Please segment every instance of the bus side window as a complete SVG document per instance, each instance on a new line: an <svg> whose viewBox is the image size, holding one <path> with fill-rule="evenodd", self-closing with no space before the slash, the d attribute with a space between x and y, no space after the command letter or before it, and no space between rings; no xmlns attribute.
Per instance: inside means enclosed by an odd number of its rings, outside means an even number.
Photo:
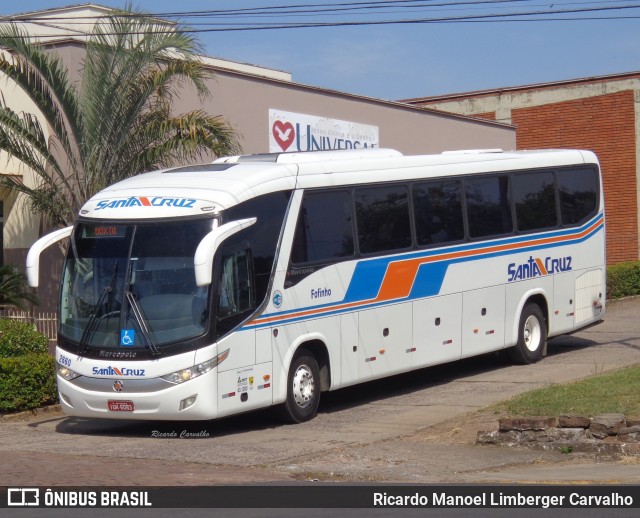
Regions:
<svg viewBox="0 0 640 518"><path fill-rule="evenodd" d="M465 193L469 234L471 238L478 238L511 233L513 229L509 196L509 176L488 176L486 177L470 177L465 180Z"/></svg>
<svg viewBox="0 0 640 518"><path fill-rule="evenodd" d="M361 254L380 253L409 248L412 244L411 227L407 185L379 185L371 187L360 187L355 190L354 198L355 200L359 247Z"/></svg>
<svg viewBox="0 0 640 518"><path fill-rule="evenodd" d="M220 278L218 285L218 311L217 315L219 320L229 318L243 313L254 308L254 292L252 270L252 262L251 253L248 249L229 253L222 256L222 262Z"/></svg>
<svg viewBox="0 0 640 518"><path fill-rule="evenodd" d="M461 182L457 180L439 180L416 184L412 191L417 241L419 246L431 245L464 240L464 228L461 198Z"/></svg>
<svg viewBox="0 0 640 518"><path fill-rule="evenodd" d="M599 181L597 171L591 168L587 169L579 168L581 169L574 169L558 170L557 175L561 214L563 225L576 225L585 221L597 212L598 204Z"/></svg>
<svg viewBox="0 0 640 518"><path fill-rule="evenodd" d="M512 192L516 218L517 230L521 232L540 230L557 226L558 220L556 206L554 176L552 171L536 171L512 175Z"/></svg>
<svg viewBox="0 0 640 518"><path fill-rule="evenodd" d="M352 218L352 202L350 192L345 190L340 191L331 191L309 192L305 194L299 215L292 247L291 262L295 264L322 263L333 263L353 257L354 249Z"/></svg>

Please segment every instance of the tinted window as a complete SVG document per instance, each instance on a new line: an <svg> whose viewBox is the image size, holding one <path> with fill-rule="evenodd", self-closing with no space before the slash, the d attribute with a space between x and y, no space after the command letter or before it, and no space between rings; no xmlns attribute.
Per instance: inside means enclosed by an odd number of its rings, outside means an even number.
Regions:
<svg viewBox="0 0 640 518"><path fill-rule="evenodd" d="M250 247L253 260L253 271L255 278L255 297L258 305L263 301L267 293L279 237L290 198L290 192L276 192L251 199L223 212L223 223L252 217L256 217L256 223L225 240L226 246L238 245L244 248Z"/></svg>
<svg viewBox="0 0 640 518"><path fill-rule="evenodd" d="M464 238L464 232L461 199L461 190L460 181L437 181L418 184L413 187L413 199L417 241L419 245L427 245L460 240Z"/></svg>
<svg viewBox="0 0 640 518"><path fill-rule="evenodd" d="M255 307L253 275L252 268L253 261L250 250L231 250L226 245L221 255L220 268L220 275L216 284L217 291L216 324L216 337L219 338L234 329Z"/></svg>
<svg viewBox="0 0 640 518"><path fill-rule="evenodd" d="M253 304L252 290L253 286L251 273L250 254L246 251L237 251L222 256L221 275L218 284L218 319L222 319L237 315L252 308Z"/></svg>
<svg viewBox="0 0 640 518"><path fill-rule="evenodd" d="M585 220L596 212L599 187L598 182L598 178L596 170L590 168L588 169L581 169L561 170L557 172L557 178L560 202L560 207L563 224L577 224Z"/></svg>
<svg viewBox="0 0 640 518"><path fill-rule="evenodd" d="M465 192L470 237L481 237L504 234L512 231L512 223L508 191L508 177L489 177L469 179L465 180Z"/></svg>
<svg viewBox="0 0 640 518"><path fill-rule="evenodd" d="M512 179L512 192L515 208L517 227L519 231L527 231L552 227L557 225L557 216L555 198L554 176L552 172L535 172L531 173L514 175Z"/></svg>
<svg viewBox="0 0 640 518"><path fill-rule="evenodd" d="M355 193L356 211L360 252L364 254L388 251L406 248L412 245L407 187L403 185L393 185L356 189Z"/></svg>
<svg viewBox="0 0 640 518"><path fill-rule="evenodd" d="M328 262L352 256L354 252L351 197L349 191L338 191L336 192L326 192L306 193L302 203L301 209L296 228L292 252L292 262L298 264L303 263Z"/></svg>

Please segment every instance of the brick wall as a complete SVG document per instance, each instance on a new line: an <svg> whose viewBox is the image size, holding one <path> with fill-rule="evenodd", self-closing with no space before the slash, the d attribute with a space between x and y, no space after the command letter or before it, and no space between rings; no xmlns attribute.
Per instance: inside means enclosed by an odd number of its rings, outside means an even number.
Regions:
<svg viewBox="0 0 640 518"><path fill-rule="evenodd" d="M637 183L636 175L634 96L633 90L618 93L514 110L512 112L512 121L517 127L517 149L570 148L591 149L597 154L601 164L606 206L607 240L607 260L609 264L638 259Z"/></svg>

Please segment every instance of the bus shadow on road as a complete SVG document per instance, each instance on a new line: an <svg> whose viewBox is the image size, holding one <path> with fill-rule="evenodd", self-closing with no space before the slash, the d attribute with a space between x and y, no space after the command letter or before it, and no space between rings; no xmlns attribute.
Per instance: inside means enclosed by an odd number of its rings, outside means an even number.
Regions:
<svg viewBox="0 0 640 518"><path fill-rule="evenodd" d="M58 423L55 432L70 435L88 435L97 436L160 439L182 438L199 439L214 439L221 436L269 429L283 424L277 417L272 409L265 409L216 420L202 421L141 421L97 419L76 417L69 417Z"/></svg>
<svg viewBox="0 0 640 518"><path fill-rule="evenodd" d="M150 438L170 438L181 435L191 438L212 439L222 436L261 431L287 425L280 420L274 407L210 421L136 421L69 417L61 420L56 426L56 431L61 434ZM504 352L483 355L392 376L341 389L336 391L323 393L318 414L330 414L361 406L411 394L418 391L442 385L471 376L498 370L512 365ZM549 340L548 357L559 357L572 351L588 348L599 344L593 341L574 336L563 336Z"/></svg>
<svg viewBox="0 0 640 518"><path fill-rule="evenodd" d="M554 356L569 352L571 350L582 349L598 345L606 345L604 344L593 340L571 335L565 335L561 336L555 337L548 341L548 345L547 356Z"/></svg>
<svg viewBox="0 0 640 518"><path fill-rule="evenodd" d="M319 413L332 413L411 394L418 391L442 385L471 376L487 373L514 365L504 350L479 356L464 359L445 364L433 366L376 380L335 391L323 394L320 406ZM600 344L596 341L568 335L551 339L548 343L547 357L559 357L570 352L595 346Z"/></svg>

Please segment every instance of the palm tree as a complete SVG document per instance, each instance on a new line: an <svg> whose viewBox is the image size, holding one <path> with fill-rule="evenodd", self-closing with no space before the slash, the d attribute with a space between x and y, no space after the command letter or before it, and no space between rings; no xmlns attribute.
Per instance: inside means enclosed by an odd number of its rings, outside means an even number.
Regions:
<svg viewBox="0 0 640 518"><path fill-rule="evenodd" d="M16 307L20 309L27 310L30 304L39 304L38 298L35 294L27 285L25 275L19 271L15 265L2 265L0 268L0 304Z"/></svg>
<svg viewBox="0 0 640 518"><path fill-rule="evenodd" d="M88 42L82 69L83 77L79 88L74 85L58 56L31 42L26 34L11 23L0 25L0 46L7 50L0 57L0 71L13 81L32 99L46 122L49 137L35 115L15 112L0 97L0 149L35 172L38 181L35 186L24 185L19 176L3 175L0 184L27 195L33 212L44 216L52 226L70 226L83 203L99 190L115 182L138 173L191 161L201 156L236 154L240 151L235 131L219 116L211 116L201 110L176 115L172 111L172 102L185 85L192 84L202 101L210 95L206 82L210 75L196 57L202 52L199 44L179 26L152 19L128 7L123 11L118 11L97 23Z"/></svg>

